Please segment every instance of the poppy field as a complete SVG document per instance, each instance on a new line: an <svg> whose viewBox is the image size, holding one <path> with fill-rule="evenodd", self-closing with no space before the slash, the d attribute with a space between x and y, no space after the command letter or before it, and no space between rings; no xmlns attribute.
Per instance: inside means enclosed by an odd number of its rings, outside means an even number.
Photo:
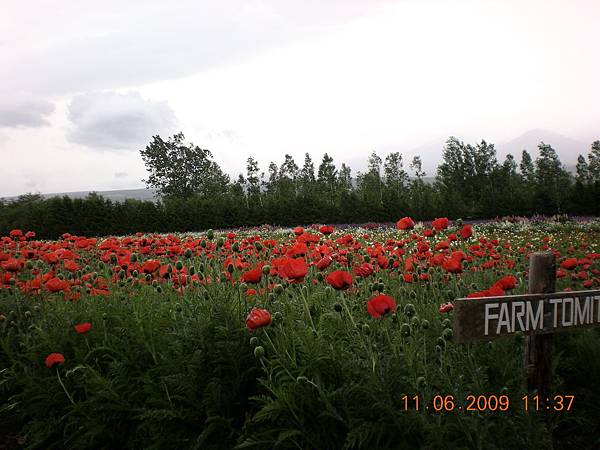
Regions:
<svg viewBox="0 0 600 450"><path fill-rule="evenodd" d="M453 300L526 293L529 253L542 250L555 252L557 265L557 291L600 289L600 221L514 219L469 225L443 218L420 224L405 216L393 225L342 226L317 225L287 229L269 227L177 234L141 234L115 237L63 236L56 241L38 240L33 231L15 230L0 238L0 448L291 449L441 449L594 448L600 446L600 328L561 333L555 337L553 392L574 397L570 410L526 411L521 400L525 393L522 335L471 344L456 344L453 339ZM468 395L506 398L500 406L466 410ZM460 409L414 407L413 397L430 406L449 396Z"/></svg>

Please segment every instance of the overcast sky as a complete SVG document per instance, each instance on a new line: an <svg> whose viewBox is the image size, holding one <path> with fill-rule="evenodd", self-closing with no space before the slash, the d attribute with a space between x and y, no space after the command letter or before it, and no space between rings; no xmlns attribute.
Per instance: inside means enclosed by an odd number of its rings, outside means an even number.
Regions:
<svg viewBox="0 0 600 450"><path fill-rule="evenodd" d="M180 130L195 144L211 150L224 171L234 176L245 169L245 158L255 156L265 171L271 159L280 165L286 152L292 154L300 166L307 150L318 164L324 152L360 170L369 152L401 151L407 160L419 152L431 174L441 154L441 144L451 134L471 143L484 138L499 145L531 129L546 129L589 144L600 137L600 1L474 0L303 0L135 1L5 0L0 18L0 197L30 192L58 192L138 188L146 174L139 152L156 133L164 137Z"/></svg>

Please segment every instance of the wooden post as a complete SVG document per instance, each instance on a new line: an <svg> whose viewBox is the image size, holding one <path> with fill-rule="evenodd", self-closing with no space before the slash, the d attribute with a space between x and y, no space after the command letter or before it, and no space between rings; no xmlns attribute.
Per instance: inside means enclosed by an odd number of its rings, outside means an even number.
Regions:
<svg viewBox="0 0 600 450"><path fill-rule="evenodd" d="M539 400L545 407L547 399L550 395L550 387L552 375L552 334L533 334L527 336L524 357L527 380L527 388L531 392L539 395ZM555 256L553 252L535 252L530 255L528 288L530 294L551 293L555 292L556 277Z"/></svg>

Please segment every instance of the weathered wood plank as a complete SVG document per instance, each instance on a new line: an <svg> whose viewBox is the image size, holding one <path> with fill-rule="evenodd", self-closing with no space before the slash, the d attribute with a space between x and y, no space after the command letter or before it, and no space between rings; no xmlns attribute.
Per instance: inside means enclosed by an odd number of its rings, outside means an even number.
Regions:
<svg viewBox="0 0 600 450"><path fill-rule="evenodd" d="M527 335L546 334L600 325L600 290L591 290L542 294L531 294L508 296L476 298L465 298L457 299L454 303L454 340L459 343L480 340L489 340L512 335L520 331Z"/></svg>

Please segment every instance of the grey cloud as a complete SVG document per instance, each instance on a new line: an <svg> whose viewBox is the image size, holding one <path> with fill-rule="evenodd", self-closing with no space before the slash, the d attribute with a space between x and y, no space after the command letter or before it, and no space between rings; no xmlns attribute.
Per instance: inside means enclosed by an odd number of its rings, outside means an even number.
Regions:
<svg viewBox="0 0 600 450"><path fill-rule="evenodd" d="M125 9L120 1L111 0L101 3L97 10L86 12L95 15L97 21L109 23L104 32L73 37L69 33L75 26L67 13L54 25L69 38L58 39L48 44L42 31L33 39L37 44L13 54L14 60L5 71L4 82L10 89L25 89L44 94L59 94L133 86L149 82L188 76L207 68L245 59L253 54L302 38L325 32L331 27L368 14L393 0L373 0L367 9L362 0L334 0L328 3L314 0L278 0L247 2L228 0L214 2L190 0L172 4L143 1L138 8L129 3ZM73 18L82 20L81 12Z"/></svg>
<svg viewBox="0 0 600 450"><path fill-rule="evenodd" d="M28 94L10 95L3 92L0 107L0 127L17 127L21 128L28 127L41 127L49 124L47 117L53 112L55 108L54 104L46 100L39 98L35 98Z"/></svg>
<svg viewBox="0 0 600 450"><path fill-rule="evenodd" d="M119 179L120 178L124 178L128 176L128 173L126 172L115 172L114 175L114 177Z"/></svg>
<svg viewBox="0 0 600 450"><path fill-rule="evenodd" d="M94 149L137 150L148 143L154 134L170 134L175 130L176 118L174 112L166 102L157 102L143 99L138 92L131 92L124 94L112 92L94 92L75 96L68 106L68 117L72 123L72 128L66 137L72 142L82 144Z"/></svg>

